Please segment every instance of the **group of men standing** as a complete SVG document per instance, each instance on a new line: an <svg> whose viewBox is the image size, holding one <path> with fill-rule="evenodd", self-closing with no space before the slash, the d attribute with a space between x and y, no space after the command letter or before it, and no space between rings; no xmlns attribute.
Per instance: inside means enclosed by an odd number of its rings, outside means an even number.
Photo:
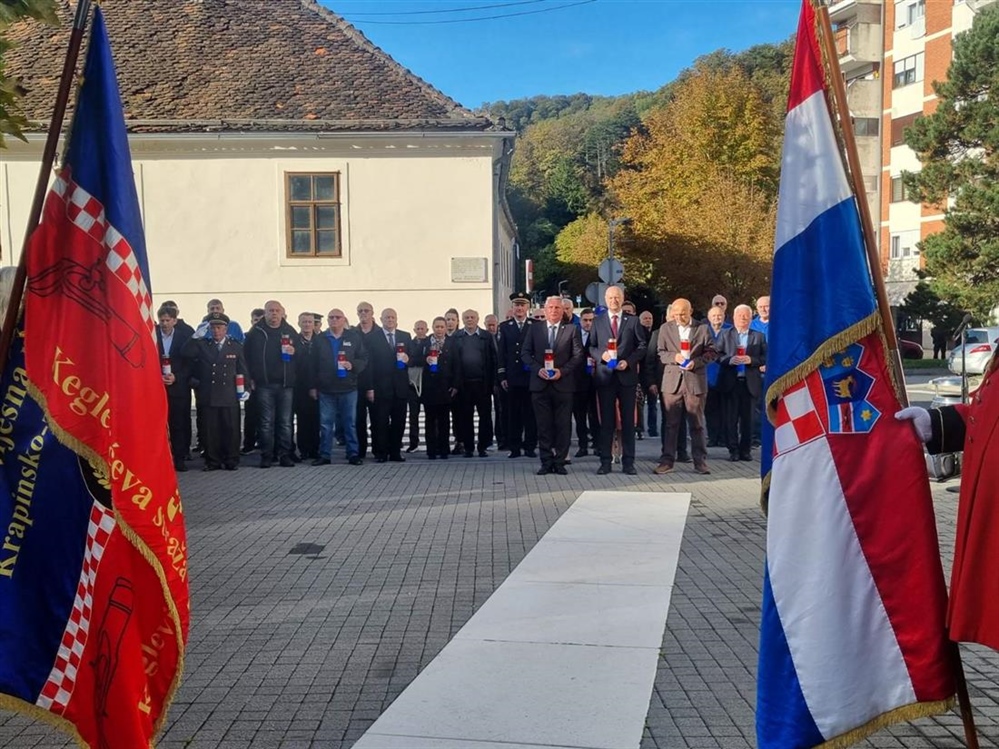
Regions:
<svg viewBox="0 0 999 749"><path fill-rule="evenodd" d="M259 447L262 467L290 467L305 459L318 466L331 464L335 444L344 446L347 463L359 466L370 451L377 462L401 462L408 421L410 453L419 445L418 410L425 412L425 440L428 459L485 456L495 437L511 458L540 457L540 473L567 474L573 419L579 447L573 457L586 457L593 448L600 460L597 474L611 473L615 452L625 474L635 474L635 443L638 408L645 393L660 403L663 445L657 473L666 473L683 460L689 433L694 471L707 474L707 444L723 438L733 460L749 460L766 358L765 332L750 329L765 318L765 306L756 322L747 306L736 307L731 324L725 320L724 303L711 307L706 324L692 320L689 300L677 299L658 331L628 308L621 287L608 287L604 312L584 309L578 317L560 296L546 299L542 318L532 318L527 294L512 294L509 318L501 324L490 314L482 330L475 310L451 310L428 325L418 321L415 337L399 329L396 311L385 308L375 324L373 306L363 301L357 307L358 324L351 328L342 309L330 310L324 331L320 315L300 314L298 331L287 322L284 307L274 299L255 312L247 334L226 316L220 300L212 300L197 331L179 320L176 305L166 302L159 311L158 337L170 412L171 441L176 469L182 470L191 441L190 394L193 387L198 405L198 429L206 470L235 469L239 461L239 402L246 399L243 452ZM704 417L716 418L719 404L722 426L713 430Z"/></svg>

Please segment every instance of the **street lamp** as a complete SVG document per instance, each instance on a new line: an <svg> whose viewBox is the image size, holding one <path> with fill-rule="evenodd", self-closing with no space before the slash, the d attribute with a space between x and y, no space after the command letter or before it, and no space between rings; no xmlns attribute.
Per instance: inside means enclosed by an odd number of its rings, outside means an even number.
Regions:
<svg viewBox="0 0 999 749"><path fill-rule="evenodd" d="M633 220L628 217L613 218L609 222L608 247L608 257L612 259L614 258L614 230L616 226L630 224Z"/></svg>
<svg viewBox="0 0 999 749"><path fill-rule="evenodd" d="M566 280L563 280L558 282L557 289L558 296L563 296L563 292L562 290L565 285L570 281Z"/></svg>

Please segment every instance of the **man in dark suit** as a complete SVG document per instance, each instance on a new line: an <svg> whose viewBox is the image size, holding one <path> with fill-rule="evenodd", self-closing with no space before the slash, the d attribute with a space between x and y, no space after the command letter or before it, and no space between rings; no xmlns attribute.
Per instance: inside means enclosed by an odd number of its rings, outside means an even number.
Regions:
<svg viewBox="0 0 999 749"><path fill-rule="evenodd" d="M397 329L397 315L394 309L387 308L382 311L380 332L372 332L365 341L369 359L368 365L374 397L372 413L372 446L376 462L404 462L405 458L401 454L403 436L405 432L408 409L409 376L408 369L412 338L408 332Z"/></svg>
<svg viewBox="0 0 999 749"><path fill-rule="evenodd" d="M500 324L498 338L498 378L501 388L506 394L506 415L507 419L506 444L510 451L509 458L516 458L524 454L528 457L534 457L537 444L537 428L530 393L531 373L522 360L522 346L532 324L528 314L530 302L527 293L516 292L510 295L514 316Z"/></svg>
<svg viewBox="0 0 999 749"><path fill-rule="evenodd" d="M374 391L372 379L372 366L369 357L369 364L358 376L358 387L357 410L355 423L358 445L358 456L363 460L367 455L369 439L368 425L369 419L374 423ZM363 300L357 306L358 324L354 327L362 335L362 343L370 354L372 342L377 340L383 334L380 326L375 323L373 305ZM374 445L372 436L372 451L378 453Z"/></svg>
<svg viewBox="0 0 999 749"><path fill-rule="evenodd" d="M550 473L567 475L565 465L571 439L571 420L575 373L583 361L584 353L578 327L563 320L563 307L560 297L552 296L547 299L544 307L546 319L544 323L532 325L525 339L522 354L522 362L530 367L530 391L537 424L541 464L538 475Z"/></svg>
<svg viewBox="0 0 999 749"><path fill-rule="evenodd" d="M719 341L719 389L722 394L726 436L731 461L752 461L751 451L753 415L762 395L762 382L761 367L765 367L767 350L766 340L762 332L750 329L752 311L748 305L738 305L733 312L734 327L722 331Z"/></svg>
<svg viewBox="0 0 999 749"><path fill-rule="evenodd" d="M616 421L615 406L620 410L622 442L622 468L624 473L635 476L635 421L636 387L639 382L639 366L645 354L647 342L637 318L622 311L624 295L619 286L609 286L605 294L606 313L595 320L589 340L590 356L596 361L595 384L600 410L601 426L599 434L600 467L596 473L603 475L611 472L612 444ZM610 341L614 342L616 352L607 347Z"/></svg>
<svg viewBox="0 0 999 749"><path fill-rule="evenodd" d="M709 327L691 319L691 303L685 299L677 299L673 304L673 319L660 326L657 342L657 350L665 371L660 389L666 413L666 439L659 465L653 470L657 475L672 472L676 456L679 425L686 409L694 468L697 473L708 474L704 413L707 390L706 365L716 357Z"/></svg>
<svg viewBox="0 0 999 749"><path fill-rule="evenodd" d="M475 455L474 449L477 445L479 457L488 457L487 448L493 441L491 403L491 394L497 371L496 349L488 332L478 327L479 316L477 311L469 309L461 315L465 327L454 334L454 385L457 390L459 405L457 434L463 447L463 457L470 458ZM474 418L478 413L478 435L476 441Z"/></svg>
<svg viewBox="0 0 999 749"><path fill-rule="evenodd" d="M168 405L168 428L174 467L177 472L187 471L185 461L192 439L191 414L190 361L182 355L184 348L191 339L193 331L188 325L185 330L178 326L175 308L164 305L158 311L159 325L156 330L163 382L165 387Z"/></svg>
<svg viewBox="0 0 999 749"><path fill-rule="evenodd" d="M192 361L192 384L204 409L205 445L205 472L219 469L236 470L239 460L239 397L237 393L236 375L241 375L248 380L248 370L241 345L225 335L230 322L224 313L213 313L208 316L208 336L198 339L193 339L185 349L185 356Z"/></svg>
<svg viewBox="0 0 999 749"><path fill-rule="evenodd" d="M585 308L580 313L580 333L584 351L583 364L576 370L575 381L575 390L573 398L573 417L575 421L577 440L577 450L574 457L579 458L588 456L591 444L596 452L599 431L599 420L594 383L594 372L596 364L589 352L589 342L595 315L592 308Z"/></svg>

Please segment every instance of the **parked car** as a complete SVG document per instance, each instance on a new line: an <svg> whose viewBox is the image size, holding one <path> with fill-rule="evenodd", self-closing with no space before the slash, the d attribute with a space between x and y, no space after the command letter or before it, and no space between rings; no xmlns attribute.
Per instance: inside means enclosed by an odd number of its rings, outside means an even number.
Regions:
<svg viewBox="0 0 999 749"><path fill-rule="evenodd" d="M989 327L985 328L968 328L964 353L968 374L982 374L988 362L999 343L999 327ZM951 352L948 357L948 369L955 374L962 374L962 348L959 343Z"/></svg>
<svg viewBox="0 0 999 749"><path fill-rule="evenodd" d="M899 349L902 359L922 359L924 355L924 351L921 345L915 342L904 339L899 339Z"/></svg>

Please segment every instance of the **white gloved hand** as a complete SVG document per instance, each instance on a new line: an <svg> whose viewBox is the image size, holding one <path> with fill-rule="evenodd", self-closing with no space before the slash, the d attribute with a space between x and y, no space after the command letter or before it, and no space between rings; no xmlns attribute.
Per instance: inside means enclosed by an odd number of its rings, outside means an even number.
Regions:
<svg viewBox="0 0 999 749"><path fill-rule="evenodd" d="M925 443L929 442L932 436L931 418L928 410L920 407L907 407L896 413L895 418L900 421L909 420L911 421L918 437Z"/></svg>

